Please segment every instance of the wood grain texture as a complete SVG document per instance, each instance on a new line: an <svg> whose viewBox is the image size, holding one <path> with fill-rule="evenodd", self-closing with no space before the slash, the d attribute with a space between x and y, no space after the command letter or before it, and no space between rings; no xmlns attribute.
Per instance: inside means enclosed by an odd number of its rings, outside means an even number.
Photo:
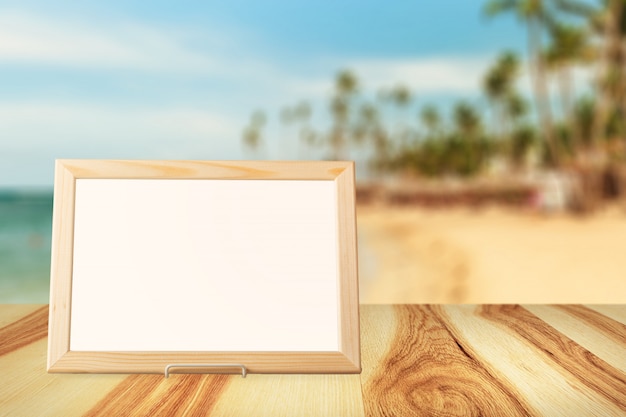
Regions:
<svg viewBox="0 0 626 417"><path fill-rule="evenodd" d="M624 415L626 385L622 382L626 375L579 346L519 306L363 306L362 311L362 328L364 332L362 345L363 365L362 381L366 416L420 415L441 416L489 415L499 416L520 415L550 416L587 415L595 416ZM566 345L564 350L555 349L555 343ZM626 353L626 345L620 344L622 354ZM595 366L595 370L587 371L589 366Z"/></svg>
<svg viewBox="0 0 626 417"><path fill-rule="evenodd" d="M591 326L597 329L608 337L614 339L617 343L626 344L626 325L603 315L589 308L578 305L558 305L556 307L564 311Z"/></svg>
<svg viewBox="0 0 626 417"><path fill-rule="evenodd" d="M303 180L333 180L344 171L351 162L337 161L186 161L124 160L71 160L67 159L56 161L70 171L75 178L98 178L123 179L132 178L137 179L160 178L189 179L280 179Z"/></svg>
<svg viewBox="0 0 626 417"><path fill-rule="evenodd" d="M626 344L626 326L585 307L577 306L565 306L525 305L526 309L563 335L615 368L626 373L626 353L623 348ZM572 307L576 307L576 314L572 314Z"/></svg>
<svg viewBox="0 0 626 417"><path fill-rule="evenodd" d="M571 355L571 351L579 351L571 343L554 334L547 324L535 320L530 313L519 312L517 306L446 306L441 309L442 316L446 321L450 330L470 354L478 359L493 375L518 391L520 397L525 399L533 410L533 415L566 416L570 415L601 416L623 416L624 401L619 400L620 395L614 391L616 380L623 379L624 375L607 374L605 380L599 381L601 371L595 370L590 383L587 379L587 371L571 361L572 357L588 362L584 357L592 355L591 351L582 356ZM554 346L562 343L567 349L561 358L561 352ZM520 320L520 316L530 320L528 327ZM561 364L574 367L577 373L573 373ZM608 388L611 394L607 395L603 388ZM591 363L598 366L594 358ZM539 337L545 334L545 339Z"/></svg>
<svg viewBox="0 0 626 417"><path fill-rule="evenodd" d="M621 327L606 327L608 317L590 314L578 318L588 309L569 309L558 306L384 305L361 305L362 375L250 375L246 378L228 375L173 375L167 380L162 375L50 374L46 372L46 338L34 339L0 355L0 368L7 383L0 385L0 415L17 416L145 415L230 416L250 415L259 416L469 416L474 415L517 416L625 416L626 373L603 358L607 351L613 350L615 360L626 357L626 346L622 341ZM20 337L27 316L33 327L45 326L44 305L28 310L0 304L0 322L14 316L13 331L3 333L3 342L9 344ZM612 317L619 316L626 306L613 306ZM616 329L617 335L606 334L608 328Z"/></svg>
<svg viewBox="0 0 626 417"><path fill-rule="evenodd" d="M125 415L166 416L175 415L198 416L236 416L243 415L266 416L363 416L363 410L359 375L249 375L245 378L228 375L173 375L166 379L161 375L65 374L48 374L45 367L46 339L41 339L0 357L0 367L11 384L0 384L0 415L35 416ZM11 306L0 306L0 317L13 315ZM45 317L39 317L40 325L45 323ZM17 336L10 333L10 339Z"/></svg>
<svg viewBox="0 0 626 417"><path fill-rule="evenodd" d="M43 338L47 336L48 318L48 310L47 306L43 306L24 317L4 327L0 328L0 356L4 355Z"/></svg>
<svg viewBox="0 0 626 417"><path fill-rule="evenodd" d="M354 163L350 163L336 179L338 208L337 224L339 247L339 295L338 306L340 311L339 336L340 350L353 365L356 371L361 372L360 351L360 340L358 269L356 227L356 213L355 176Z"/></svg>
<svg viewBox="0 0 626 417"><path fill-rule="evenodd" d="M98 416L134 416L138 415L153 416L204 416L209 415L221 393L232 377L227 375L182 375L166 379L157 375L131 375L119 384L86 413L85 416L93 417Z"/></svg>
<svg viewBox="0 0 626 417"><path fill-rule="evenodd" d="M0 357L0 368L3 382L0 386L0 416L35 416L40 417L81 416L125 378L125 375L99 375L47 374L46 369L46 349L47 341L45 338L33 342Z"/></svg>
<svg viewBox="0 0 626 417"><path fill-rule="evenodd" d="M397 318L393 305L369 305L362 306L360 318L362 333L362 342L361 349L363 370L361 374L361 380L364 384L372 379L379 370L379 365L383 360L386 355L391 340L393 340L397 325ZM373 337L368 337L368 335L376 335Z"/></svg>
<svg viewBox="0 0 626 417"><path fill-rule="evenodd" d="M373 416L418 415L432 416L439 415L470 416L502 416L505 409L507 415L516 416L530 415L529 407L517 398L516 393L489 373L480 362L473 358L450 332L429 306L397 306L396 311L396 328L386 354L377 367L377 372L364 381L363 388L367 414Z"/></svg>
<svg viewBox="0 0 626 417"><path fill-rule="evenodd" d="M624 308L624 305L608 304L596 304L594 305L586 305L584 306L616 321L626 325L626 308Z"/></svg>
<svg viewBox="0 0 626 417"><path fill-rule="evenodd" d="M348 417L363 417L364 415L359 375L259 375L254 374L243 378L233 376L215 405L211 416L221 416L290 417L294 416L303 417L335 416Z"/></svg>
<svg viewBox="0 0 626 417"><path fill-rule="evenodd" d="M48 348L47 369L50 370L53 365L69 351L70 337L71 293L71 285L73 254L75 177L59 160L55 162L55 172L51 253L50 298L48 332Z"/></svg>
<svg viewBox="0 0 626 417"><path fill-rule="evenodd" d="M42 304L11 304L7 305L0 315L0 329L24 317L38 309L42 308Z"/></svg>
<svg viewBox="0 0 626 417"><path fill-rule="evenodd" d="M543 354L547 360L552 361L557 368L588 387L604 396L612 403L616 404L626 415L626 375L553 328L521 306L483 306L480 310L481 315L513 331Z"/></svg>
<svg viewBox="0 0 626 417"><path fill-rule="evenodd" d="M353 361L341 352L100 352L68 351L49 368L51 371L71 373L152 373L163 374L166 365L173 364L244 364L249 373L356 373L360 372Z"/></svg>

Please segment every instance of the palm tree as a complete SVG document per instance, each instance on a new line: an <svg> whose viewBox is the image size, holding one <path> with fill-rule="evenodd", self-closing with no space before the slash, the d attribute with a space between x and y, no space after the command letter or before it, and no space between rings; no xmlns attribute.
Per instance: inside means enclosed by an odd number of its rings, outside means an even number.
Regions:
<svg viewBox="0 0 626 417"><path fill-rule="evenodd" d="M411 102L412 98L411 93L407 86L402 85L398 85L391 90L391 95L392 99L398 107L403 107L407 105Z"/></svg>
<svg viewBox="0 0 626 417"><path fill-rule="evenodd" d="M552 117L549 101L549 93L545 73L545 63L542 53L542 38L545 28L553 18L551 9L547 4L556 0L489 0L484 9L487 16L493 16L506 12L512 12L522 21L526 24L528 37L528 49L530 72L533 84L538 115L545 139L552 155L554 163L558 165L558 151L553 132Z"/></svg>
<svg viewBox="0 0 626 417"><path fill-rule="evenodd" d="M262 129L265 125L267 120L265 113L257 109L252 115L248 126L244 129L242 137L244 148L247 149L260 160L260 150L262 143Z"/></svg>
<svg viewBox="0 0 626 417"><path fill-rule="evenodd" d="M580 145L585 146L590 145L593 137L594 119L596 107L596 99L589 96L583 96L577 100L574 106L574 119L577 125L576 129L580 134L581 141Z"/></svg>
<svg viewBox="0 0 626 417"><path fill-rule="evenodd" d="M306 101L302 101L293 108L293 120L299 123L300 127L299 131L298 154L299 159L303 159L303 148L309 148L314 145L316 137L315 133L310 126L310 120L312 112L310 104Z"/></svg>
<svg viewBox="0 0 626 417"><path fill-rule="evenodd" d="M480 136L482 124L479 111L471 104L465 101L461 101L456 104L453 109L453 120L457 133L448 140L445 152L449 155L447 159L452 160L451 166L452 170L462 175L470 175L479 171L486 157L485 143Z"/></svg>
<svg viewBox="0 0 626 417"><path fill-rule="evenodd" d="M478 111L469 103L465 101L461 101L454 106L453 115L454 124L461 135L466 139L472 140L476 138L479 132L481 125L480 117Z"/></svg>
<svg viewBox="0 0 626 417"><path fill-rule="evenodd" d="M428 130L428 137L435 137L439 132L441 122L441 118L439 113L436 107L432 105L427 105L422 108L420 114L420 118L421 122L425 125Z"/></svg>
<svg viewBox="0 0 626 417"><path fill-rule="evenodd" d="M551 38L551 43L544 53L546 62L549 68L555 71L557 75L558 85L560 92L563 117L571 132L573 148L575 149L581 144L580 132L578 128L578 124L575 118L575 111L573 101L575 95L571 72L571 66L577 63L582 63L589 62L593 55L593 53L587 41L588 35L584 28L575 26L569 24L557 23L550 28Z"/></svg>
<svg viewBox="0 0 626 417"><path fill-rule="evenodd" d="M510 148L508 153L514 168L516 169L520 169L529 155L529 152L532 148L535 141L536 133L534 126L527 124L522 124L515 127L512 133Z"/></svg>
<svg viewBox="0 0 626 417"><path fill-rule="evenodd" d="M389 154L390 150L388 134L382 125L377 107L372 102L366 102L360 106L356 123L352 133L354 143L358 146L365 144L372 145L366 157L369 159L368 168L372 168L379 169L386 166L389 160Z"/></svg>
<svg viewBox="0 0 626 417"><path fill-rule="evenodd" d="M546 29L553 27L558 24L557 16L564 15L587 18L593 12L593 8L583 1L575 0L488 0L484 10L487 16L492 16L507 12L514 13L518 19L526 24L528 39L527 45L528 49L530 71L538 114L544 140L551 154L552 162L558 166L559 162L559 151L553 128L548 87L546 77L546 65L542 42ZM624 1L622 0L606 0L610 1Z"/></svg>
<svg viewBox="0 0 626 417"><path fill-rule="evenodd" d="M339 95L343 95L348 96L353 95L358 89L358 81L355 75L351 71L347 70L341 70L337 75L335 85L336 91Z"/></svg>
<svg viewBox="0 0 626 417"><path fill-rule="evenodd" d="M379 121L378 116L378 111L374 105L366 102L360 106L356 123L352 133L354 143L359 146L365 143L372 135L372 133L378 125Z"/></svg>
<svg viewBox="0 0 626 417"><path fill-rule="evenodd" d="M398 116L396 119L396 126L395 133L397 138L397 142L401 147L405 147L407 145L408 133L406 123L406 118L405 111L409 106L413 98L409 89L406 86L398 85L390 90L390 99L392 103L397 111Z"/></svg>
<svg viewBox="0 0 626 417"><path fill-rule="evenodd" d="M507 121L506 102L509 96L514 95L515 82L519 72L519 60L513 52L507 51L500 55L494 65L488 71L483 81L483 88L493 107L494 124L497 128L493 130L503 138L507 136L506 127Z"/></svg>
<svg viewBox="0 0 626 417"><path fill-rule="evenodd" d="M281 109L279 117L282 127L282 133L280 136L280 140L279 144L280 148L278 153L279 157L284 159L288 159L290 154L289 149L289 144L291 141L290 126L294 120L294 111L291 107L287 106Z"/></svg>
<svg viewBox="0 0 626 417"><path fill-rule="evenodd" d="M601 9L591 16L591 23L600 33L601 43L599 53L601 57L599 61L598 80L598 100L595 110L592 132L592 144L597 149L601 139L605 136L607 124L612 113L619 109L623 110L626 106L621 100L626 100L623 95L626 84L625 65L625 54L623 40L626 33L626 26L623 0L603 0Z"/></svg>
<svg viewBox="0 0 626 417"><path fill-rule="evenodd" d="M335 94L331 100L330 107L333 123L329 136L329 142L332 153L331 158L336 160L346 158L349 124L350 113L352 109L354 99L358 90L358 81L355 75L351 71L343 70L337 74L335 81Z"/></svg>
<svg viewBox="0 0 626 417"><path fill-rule="evenodd" d="M507 139L504 143L502 148L503 152L511 158L512 167L520 167L520 162L530 148L531 142L526 139L531 136L527 133L531 130L527 124L523 124L523 120L528 111L528 103L519 93L514 92L506 96L503 105L503 109L505 118L509 124L507 135ZM520 142L520 137L524 146L518 146Z"/></svg>
<svg viewBox="0 0 626 417"><path fill-rule="evenodd" d="M504 108L506 116L514 125L518 120L527 114L528 109L528 105L526 101L522 96L517 93L512 93L507 96L504 104Z"/></svg>

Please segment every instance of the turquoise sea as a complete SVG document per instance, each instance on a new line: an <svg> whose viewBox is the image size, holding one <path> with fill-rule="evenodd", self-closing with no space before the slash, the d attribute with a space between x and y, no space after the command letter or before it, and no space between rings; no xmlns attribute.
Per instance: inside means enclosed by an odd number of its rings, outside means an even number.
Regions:
<svg viewBox="0 0 626 417"><path fill-rule="evenodd" d="M16 190L0 190L0 303L48 303L49 299L50 256L51 244L52 212L53 195L52 190Z"/></svg>

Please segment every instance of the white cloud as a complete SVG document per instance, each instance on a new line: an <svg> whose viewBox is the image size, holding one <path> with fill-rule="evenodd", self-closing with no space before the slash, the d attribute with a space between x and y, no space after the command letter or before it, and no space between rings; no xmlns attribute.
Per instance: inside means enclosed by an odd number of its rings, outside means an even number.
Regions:
<svg viewBox="0 0 626 417"><path fill-rule="evenodd" d="M114 23L110 25L95 25L74 20L53 19L17 11L5 10L0 13L0 62L11 62L53 65L69 67L108 69L139 69L145 71L209 72L217 69L218 63L205 54L194 51L184 46L174 34L136 23Z"/></svg>
<svg viewBox="0 0 626 417"><path fill-rule="evenodd" d="M0 102L0 187L20 185L51 185L53 176L53 161L57 158L141 159L236 159L240 157L240 123L222 114L192 107L149 107L133 108L126 106L108 106L88 103L18 102Z"/></svg>
<svg viewBox="0 0 626 417"><path fill-rule="evenodd" d="M347 69L355 73L365 93L376 93L379 89L402 85L409 88L418 95L424 94L431 95L444 94L461 96L480 92L482 78L491 62L491 58L480 56L441 56L443 57L387 58L370 58L346 60L338 59L326 59L320 75L315 77L301 78L278 73L266 74L267 78L279 83L285 91L289 91L304 98L326 98L331 95L334 87L334 77L338 70Z"/></svg>
<svg viewBox="0 0 626 417"><path fill-rule="evenodd" d="M400 83L407 86L417 93L474 93L480 88L480 81L489 63L489 59L482 57L461 57L449 56L445 57L411 58L405 59L370 59L358 60L348 63L348 68L353 68L366 84L375 88L386 86L392 86Z"/></svg>
<svg viewBox="0 0 626 417"><path fill-rule="evenodd" d="M402 83L418 93L469 93L479 91L481 78L492 58L451 56L395 59L383 58L346 59L338 57L310 57L299 64L300 68L307 69L308 76L294 75L294 70L286 71L278 58L264 54L262 45L245 44L234 30L193 32L184 30L151 26L137 22L84 21L46 17L14 10L3 10L0 14L0 63L23 63L84 69L111 70L136 70L148 72L168 72L220 77L229 80L239 80L250 88L268 89L281 95L308 98L328 97L333 87L333 77L340 68L353 69L369 90ZM192 48L190 40L201 47ZM312 73L308 68L316 68Z"/></svg>
<svg viewBox="0 0 626 417"><path fill-rule="evenodd" d="M0 138L12 138L2 141L2 149L6 152L28 149L46 149L58 155L64 152L91 152L104 150L108 153L131 154L142 152L148 155L165 157L173 152L191 158L194 152L203 151L219 154L231 154L238 149L239 143L231 143L226 139L237 137L240 127L237 122L222 115L195 108L138 108L105 106L81 103L65 104L33 102L0 102Z"/></svg>

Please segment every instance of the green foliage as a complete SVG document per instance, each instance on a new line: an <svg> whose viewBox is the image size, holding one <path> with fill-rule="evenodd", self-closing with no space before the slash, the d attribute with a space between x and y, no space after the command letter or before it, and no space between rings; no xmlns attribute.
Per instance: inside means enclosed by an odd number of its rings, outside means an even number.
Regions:
<svg viewBox="0 0 626 417"><path fill-rule="evenodd" d="M358 81L355 75L351 71L347 70L343 70L338 73L335 81L335 85L338 95L345 96L354 94L358 88Z"/></svg>
<svg viewBox="0 0 626 417"><path fill-rule="evenodd" d="M421 120L430 132L429 132L432 136L435 132L440 127L441 119L439 112L435 106L431 105L427 105L422 108L420 115Z"/></svg>
<svg viewBox="0 0 626 417"><path fill-rule="evenodd" d="M589 36L585 28L580 26L575 26L571 24L557 23L549 28L551 42L545 51L546 59L549 65L557 66L567 65L573 62L590 60L593 56L593 51L588 43Z"/></svg>
<svg viewBox="0 0 626 417"><path fill-rule="evenodd" d="M576 102L574 110L574 116L580 136L582 140L581 145L587 147L591 144L591 139L593 132L594 115L596 108L595 98L589 96L583 96Z"/></svg>
<svg viewBox="0 0 626 417"><path fill-rule="evenodd" d="M493 152L493 143L484 137L479 137L471 141L467 140L464 136L457 134L451 134L440 138L430 138L412 148L403 150L392 160L391 165L396 169L409 170L428 177L445 176L454 176L467 177L479 174Z"/></svg>
<svg viewBox="0 0 626 417"><path fill-rule="evenodd" d="M501 101L513 93L514 88L514 84L519 74L519 60L516 54L510 51L504 51L497 59L493 67L489 69L483 81L483 89L488 97L496 102Z"/></svg>
<svg viewBox="0 0 626 417"><path fill-rule="evenodd" d="M412 98L410 90L405 86L399 85L391 90L390 95L392 100L397 106L402 107L407 106L410 102Z"/></svg>
<svg viewBox="0 0 626 417"><path fill-rule="evenodd" d="M528 153L532 147L538 145L538 141L536 129L532 125L526 124L517 127L513 132L511 139L511 148L509 157L515 167L519 167L522 165L524 158Z"/></svg>
<svg viewBox="0 0 626 417"><path fill-rule="evenodd" d="M260 145L261 141L262 133L261 134L262 128L266 125L267 118L264 112L257 110L251 116L250 121L248 126L244 129L242 137L244 145L251 150L256 151Z"/></svg>
<svg viewBox="0 0 626 417"><path fill-rule="evenodd" d="M460 101L453 107L453 117L455 126L459 133L468 139L473 139L481 128L481 121L479 113L472 105L465 101Z"/></svg>

